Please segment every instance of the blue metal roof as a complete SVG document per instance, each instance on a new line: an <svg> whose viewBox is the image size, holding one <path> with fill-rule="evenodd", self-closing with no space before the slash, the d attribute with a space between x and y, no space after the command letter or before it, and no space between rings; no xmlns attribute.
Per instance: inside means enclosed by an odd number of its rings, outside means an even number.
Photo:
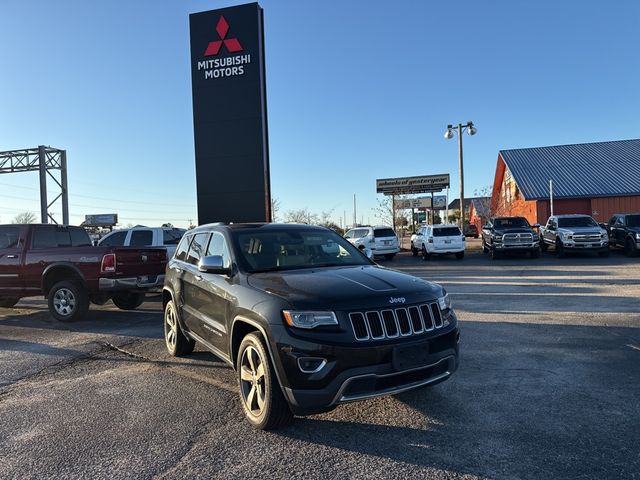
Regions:
<svg viewBox="0 0 640 480"><path fill-rule="evenodd" d="M501 150L500 154L512 175L518 187L526 200L549 198L549 180L553 180L554 198L577 198L640 195L640 139L627 140L507 150Z"/></svg>

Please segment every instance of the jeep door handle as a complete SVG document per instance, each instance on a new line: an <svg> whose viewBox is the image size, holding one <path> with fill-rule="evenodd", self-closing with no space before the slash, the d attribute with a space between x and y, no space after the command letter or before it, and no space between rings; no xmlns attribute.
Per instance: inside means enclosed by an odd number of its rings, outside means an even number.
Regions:
<svg viewBox="0 0 640 480"><path fill-rule="evenodd" d="M10 254L6 256L6 258L11 259L16 259L19 257L16 255Z"/></svg>
<svg viewBox="0 0 640 480"><path fill-rule="evenodd" d="M180 273L182 272L182 269L178 267L171 267L175 272Z"/></svg>
<svg viewBox="0 0 640 480"><path fill-rule="evenodd" d="M198 281L200 281L204 278L200 275L194 275L195 280Z"/></svg>

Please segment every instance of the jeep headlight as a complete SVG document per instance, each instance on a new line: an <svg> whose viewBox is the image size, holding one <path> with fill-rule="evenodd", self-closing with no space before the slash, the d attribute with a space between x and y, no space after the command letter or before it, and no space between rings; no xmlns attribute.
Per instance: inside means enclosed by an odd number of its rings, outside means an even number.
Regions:
<svg viewBox="0 0 640 480"><path fill-rule="evenodd" d="M606 232L602 232L600 236L601 236L601 239L608 239L608 236Z"/></svg>
<svg viewBox="0 0 640 480"><path fill-rule="evenodd" d="M445 292L444 296L438 298L438 303L441 310L447 310L451 308L451 302L449 294Z"/></svg>
<svg viewBox="0 0 640 480"><path fill-rule="evenodd" d="M311 329L323 325L337 325L338 322L334 312L308 311L292 311L286 310L282 313L287 324L292 327Z"/></svg>
<svg viewBox="0 0 640 480"><path fill-rule="evenodd" d="M502 237L504 236L500 235L495 235L494 237L494 241L500 242L502 241Z"/></svg>
<svg viewBox="0 0 640 480"><path fill-rule="evenodd" d="M573 235L571 234L560 232L559 235L561 239L565 240L571 240L573 237Z"/></svg>

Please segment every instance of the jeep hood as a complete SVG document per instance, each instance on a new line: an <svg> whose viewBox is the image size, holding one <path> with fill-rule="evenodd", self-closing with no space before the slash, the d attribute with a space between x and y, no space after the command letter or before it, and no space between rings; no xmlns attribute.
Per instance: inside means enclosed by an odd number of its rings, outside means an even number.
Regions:
<svg viewBox="0 0 640 480"><path fill-rule="evenodd" d="M303 269L249 274L248 284L254 288L285 299L297 308L345 309L366 307L377 308L422 302L435 299L442 295L442 286L404 273L376 266L363 266L308 268Z"/></svg>

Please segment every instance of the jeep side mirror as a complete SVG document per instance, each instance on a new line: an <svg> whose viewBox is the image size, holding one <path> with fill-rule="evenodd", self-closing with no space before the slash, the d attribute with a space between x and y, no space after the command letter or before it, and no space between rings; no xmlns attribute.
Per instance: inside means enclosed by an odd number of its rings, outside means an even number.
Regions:
<svg viewBox="0 0 640 480"><path fill-rule="evenodd" d="M540 228L541 225L538 223L536 223L532 225L532 228Z"/></svg>
<svg viewBox="0 0 640 480"><path fill-rule="evenodd" d="M206 256L201 258L198 264L198 270L201 272L215 274L221 274L225 275L229 274L231 270L229 267L225 267L223 261L223 257L219 255L214 255L210 256Z"/></svg>

